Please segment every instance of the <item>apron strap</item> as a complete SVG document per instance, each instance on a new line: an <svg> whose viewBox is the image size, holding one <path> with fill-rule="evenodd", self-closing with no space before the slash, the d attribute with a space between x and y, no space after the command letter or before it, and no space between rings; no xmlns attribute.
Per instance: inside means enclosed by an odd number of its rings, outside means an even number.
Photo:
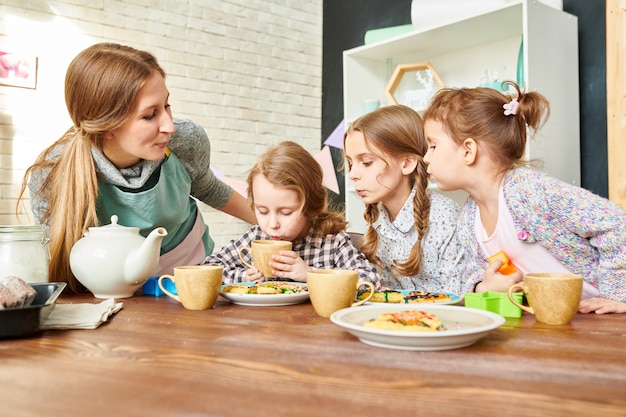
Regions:
<svg viewBox="0 0 626 417"><path fill-rule="evenodd" d="M203 241L203 237L206 227L198 208L195 223L190 232L182 242L173 249L166 253L160 256L159 263L156 270L150 276L160 276L164 274L173 274L173 268L177 266L190 265L198 265L202 263L206 257L206 252Z"/></svg>

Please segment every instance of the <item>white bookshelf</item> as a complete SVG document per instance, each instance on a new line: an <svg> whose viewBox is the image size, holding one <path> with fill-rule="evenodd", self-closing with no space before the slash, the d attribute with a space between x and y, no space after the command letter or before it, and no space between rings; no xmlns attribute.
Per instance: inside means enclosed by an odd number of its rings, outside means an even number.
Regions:
<svg viewBox="0 0 626 417"><path fill-rule="evenodd" d="M471 87L478 86L487 68L497 69L500 80L517 80L518 57L522 43L524 85L528 91L539 91L551 101L551 117L536 138L527 144L526 154L528 158L542 161L544 170L564 181L580 186L579 101L578 72L578 24L575 16L533 0L512 0L496 10L423 28L372 44L347 50L343 52L344 119L347 126L364 112L364 100L379 98L385 106L385 88L397 64L424 61L431 63L447 87ZM346 173L346 214L351 232L364 232L363 202L355 192L353 184ZM464 192L445 193L460 203L467 197Z"/></svg>

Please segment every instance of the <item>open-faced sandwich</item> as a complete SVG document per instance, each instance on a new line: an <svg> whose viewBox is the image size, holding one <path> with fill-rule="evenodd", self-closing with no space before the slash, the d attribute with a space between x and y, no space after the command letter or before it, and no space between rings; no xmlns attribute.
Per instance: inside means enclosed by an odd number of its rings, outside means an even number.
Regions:
<svg viewBox="0 0 626 417"><path fill-rule="evenodd" d="M417 310L408 310L398 312L382 314L376 318L364 323L365 327L383 330L405 331L412 332L429 332L443 330L443 325L440 318L433 314Z"/></svg>
<svg viewBox="0 0 626 417"><path fill-rule="evenodd" d="M245 294L289 294L302 293L307 291L307 286L291 282L269 281L253 284L255 285L234 284L223 287L222 292L226 293Z"/></svg>
<svg viewBox="0 0 626 417"><path fill-rule="evenodd" d="M450 295L443 293L433 293L422 291L411 291L405 290L401 291L395 290L380 290L375 292L369 302L384 303L431 303L447 301L451 300ZM369 294L369 290L363 292L359 291L356 298L360 300L366 299Z"/></svg>
<svg viewBox="0 0 626 417"><path fill-rule="evenodd" d="M387 291L376 291L372 296L369 301L371 302L384 303L406 303L404 296L402 292L391 290ZM360 290L357 295L357 299L361 300L366 299L369 294L369 291L361 292Z"/></svg>
<svg viewBox="0 0 626 417"><path fill-rule="evenodd" d="M421 291L411 291L405 298L407 303L432 303L437 302L448 301L451 299L449 295L444 293L433 293Z"/></svg>

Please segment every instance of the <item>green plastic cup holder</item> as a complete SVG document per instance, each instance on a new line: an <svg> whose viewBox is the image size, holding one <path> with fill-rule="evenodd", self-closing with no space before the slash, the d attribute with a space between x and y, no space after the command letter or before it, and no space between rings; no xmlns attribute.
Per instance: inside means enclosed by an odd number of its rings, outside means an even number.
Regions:
<svg viewBox="0 0 626 417"><path fill-rule="evenodd" d="M517 318L521 317L522 313L522 310L511 302L508 297L507 293L499 292L489 292L474 293L465 293L465 306L467 307L490 311L498 314L504 317ZM522 305L523 297L523 293L513 293L512 295L516 302Z"/></svg>

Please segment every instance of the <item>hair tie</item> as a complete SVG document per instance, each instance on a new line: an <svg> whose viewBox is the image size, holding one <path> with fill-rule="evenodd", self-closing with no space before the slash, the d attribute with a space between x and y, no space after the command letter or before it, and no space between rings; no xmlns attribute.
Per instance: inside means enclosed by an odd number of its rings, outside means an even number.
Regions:
<svg viewBox="0 0 626 417"><path fill-rule="evenodd" d="M519 104L517 99L513 98L509 103L503 105L504 111L504 115L507 116L512 115L516 115L518 106Z"/></svg>

